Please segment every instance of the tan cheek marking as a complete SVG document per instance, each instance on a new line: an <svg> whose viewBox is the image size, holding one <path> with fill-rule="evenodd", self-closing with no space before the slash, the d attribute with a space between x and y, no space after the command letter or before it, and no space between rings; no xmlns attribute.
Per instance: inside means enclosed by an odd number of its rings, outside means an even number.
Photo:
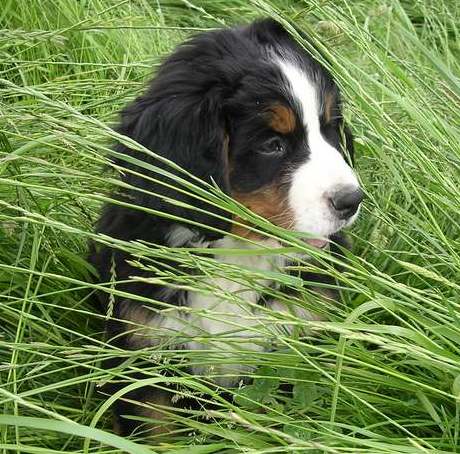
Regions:
<svg viewBox="0 0 460 454"><path fill-rule="evenodd" d="M294 218L293 213L287 203L287 194L279 186L274 185L249 193L233 193L233 198L249 209L253 212L266 219L278 226L288 229L292 227ZM261 239L262 235L256 233L250 230L246 227L233 224L230 232L241 237L253 239ZM235 221L247 224L247 222L236 216Z"/></svg>
<svg viewBox="0 0 460 454"><path fill-rule="evenodd" d="M271 128L277 132L284 134L288 133L293 132L296 126L296 119L295 114L291 108L281 105L276 105L270 108L270 123Z"/></svg>

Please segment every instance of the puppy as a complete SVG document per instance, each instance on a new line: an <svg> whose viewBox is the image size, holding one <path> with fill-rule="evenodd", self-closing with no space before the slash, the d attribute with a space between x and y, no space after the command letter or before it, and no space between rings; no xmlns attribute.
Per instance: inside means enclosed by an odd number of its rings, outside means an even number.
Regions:
<svg viewBox="0 0 460 454"><path fill-rule="evenodd" d="M96 231L126 241L142 241L155 245L179 248L194 247L220 249L251 249L280 246L277 242L257 233L180 184L174 178L196 182L168 164L167 159L203 182L215 185L253 212L281 227L308 234L310 246L326 248L332 243L344 243L340 231L354 223L364 196L356 177L344 156L354 157L352 135L343 121L339 91L329 72L296 42L278 22L263 19L247 26L203 33L180 45L163 63L145 92L123 110L118 131L166 159L133 150L122 144L115 145L115 164L125 169L121 176L124 189L113 195L119 202L104 206ZM111 315L106 327L110 342L120 348L133 350L158 346L215 352L228 357L228 362L214 364L215 383L226 387L235 385L249 370L237 360L236 351L261 352L270 348L256 336L260 322L258 307L280 312L291 312L286 302L264 297L257 288L277 287L267 278L260 278L256 287L247 288L241 280L220 276L197 277L216 290L199 292L149 281L156 273L135 265L133 256L123 250L93 244L90 259L99 273L101 283L113 283L117 290L134 297L98 295L102 304ZM153 388L141 388L127 394L115 404L115 424L119 433L130 434L140 423L135 417L161 419L161 409L171 405L171 393ZM237 255L216 253L214 259L230 267L272 272L283 268L289 260L283 256L249 254ZM179 265L174 260L156 259L156 270L173 269ZM318 316L297 306L295 315L313 320ZM210 371L203 365L189 365L193 374L206 374ZM227 295L237 295L240 305ZM196 271L191 267L185 272L193 275ZM141 208L127 207L126 202Z"/></svg>

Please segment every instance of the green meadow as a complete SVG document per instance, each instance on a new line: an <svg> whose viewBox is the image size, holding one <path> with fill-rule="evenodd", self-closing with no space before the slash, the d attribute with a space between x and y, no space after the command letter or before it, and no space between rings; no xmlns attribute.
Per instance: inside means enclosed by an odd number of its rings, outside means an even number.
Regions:
<svg viewBox="0 0 460 454"><path fill-rule="evenodd" d="M460 453L460 4L454 0L292 0L2 0L0 16L0 452L48 454L77 453L188 453ZM264 312L266 326L293 325L292 336L281 330L270 353L248 353L243 346L234 348L233 360L253 370L249 384L225 390L214 387L212 377L229 358L213 351L177 351L163 346L128 352L109 346L102 330L107 316L94 307L96 288L115 296L114 282L93 285L94 271L86 261L88 240L112 245L151 259L171 258L181 266L193 265L201 276L223 275L257 289L265 272L217 264L212 256L140 243L127 243L92 233L100 208L119 184L118 168L108 169L112 143L117 139L131 144L141 156L146 150L113 131L119 110L141 91L162 60L179 42L199 31L246 22L265 16L277 18L298 38L292 24L308 34L318 59L324 56L344 95L345 115L356 138L356 169L367 196L358 222L348 231L354 246L342 261L343 270L338 273L325 252L310 250L294 233L284 231L253 215L210 185L180 181L175 183L284 242L282 253L307 251L337 280L342 302L334 305L314 294L297 278L275 273L269 278L296 290L296 303L319 311L327 321L309 322L288 314ZM127 390L146 384L160 388L176 383L179 398L193 396L204 404L202 410L166 411L175 428L166 438L140 433L124 439L112 433L110 407L114 400L102 392L107 381L124 381ZM216 292L201 279L166 271L154 277L164 284L204 292ZM208 373L194 377L185 366L201 363ZM140 362L148 365L143 384L133 378ZM109 370L102 365L112 356L125 359L120 366ZM238 294L223 295L236 304L244 303ZM223 390L233 395L233 402L222 398ZM213 410L206 411L207 400L214 401Z"/></svg>

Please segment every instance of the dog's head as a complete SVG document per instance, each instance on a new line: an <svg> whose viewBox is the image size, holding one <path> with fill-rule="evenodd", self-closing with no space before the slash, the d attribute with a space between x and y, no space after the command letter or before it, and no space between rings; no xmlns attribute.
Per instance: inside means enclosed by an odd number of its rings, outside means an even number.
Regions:
<svg viewBox="0 0 460 454"><path fill-rule="evenodd" d="M182 167L195 176L209 182L214 181L219 187L256 213L280 226L322 237L328 237L355 221L363 195L355 175L346 160L354 158L352 137L342 117L339 91L330 74L291 38L278 23L266 19L243 28L227 29L199 35L181 46L163 63L147 91L133 102L123 113L120 131ZM125 180L134 186L157 193L161 197L155 197L142 190L130 193L140 205L148 206L201 223L228 230L232 226L204 211L215 212L210 204L192 198L170 187L172 181L154 183L136 174L125 174ZM166 198L185 201L197 209L187 211L183 206L166 202ZM134 165L123 162L124 166L134 166L139 174L146 173ZM242 236L248 233L240 229L233 229ZM121 152L133 153L121 145ZM152 174L157 180L163 178Z"/></svg>

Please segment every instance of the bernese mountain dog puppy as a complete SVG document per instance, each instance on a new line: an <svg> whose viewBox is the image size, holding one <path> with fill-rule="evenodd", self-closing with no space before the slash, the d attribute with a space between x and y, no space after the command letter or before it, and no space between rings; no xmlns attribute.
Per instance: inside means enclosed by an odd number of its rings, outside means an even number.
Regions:
<svg viewBox="0 0 460 454"><path fill-rule="evenodd" d="M281 246L275 241L246 228L232 216L179 183L184 180L214 185L256 214L283 228L305 233L311 246L330 249L344 243L341 231L356 219L363 197L357 178L346 159L353 157L353 139L342 117L339 89L329 73L277 22L267 18L245 26L207 32L194 37L178 47L162 64L145 92L123 110L118 131L154 153L140 152L120 143L114 147L114 163L121 168L122 188L112 196L117 201L105 205L97 227L98 233L122 240L178 248L249 249ZM110 342L119 348L134 350L168 344L171 349L214 350L232 357L235 344L222 338L227 333L246 340L237 349L259 352L269 349L262 342L253 340L255 326L260 322L255 310L262 296L255 289L245 289L242 283L219 276L200 277L222 292L198 292L149 280L155 273L134 264L140 260L124 250L102 244L92 244L90 259L99 273L100 281L117 289L115 297L101 292L99 297L109 316L106 327ZM161 419L161 408L171 405L172 392L143 387L125 395L115 403L115 426L120 434L130 434L146 418ZM237 255L223 252L214 254L215 260L238 267L267 271L281 270L288 260L283 256L245 254ZM216 385L235 386L248 371L247 366L230 363L215 365ZM264 307L286 313L293 310L285 303L264 298ZM319 316L297 306L295 315L312 321ZM157 269L175 267L171 260L160 263L157 256L155 263ZM225 294L239 295L249 306L238 305ZM193 374L207 374L205 366L190 365ZM271 283L264 279L260 286L270 287Z"/></svg>

